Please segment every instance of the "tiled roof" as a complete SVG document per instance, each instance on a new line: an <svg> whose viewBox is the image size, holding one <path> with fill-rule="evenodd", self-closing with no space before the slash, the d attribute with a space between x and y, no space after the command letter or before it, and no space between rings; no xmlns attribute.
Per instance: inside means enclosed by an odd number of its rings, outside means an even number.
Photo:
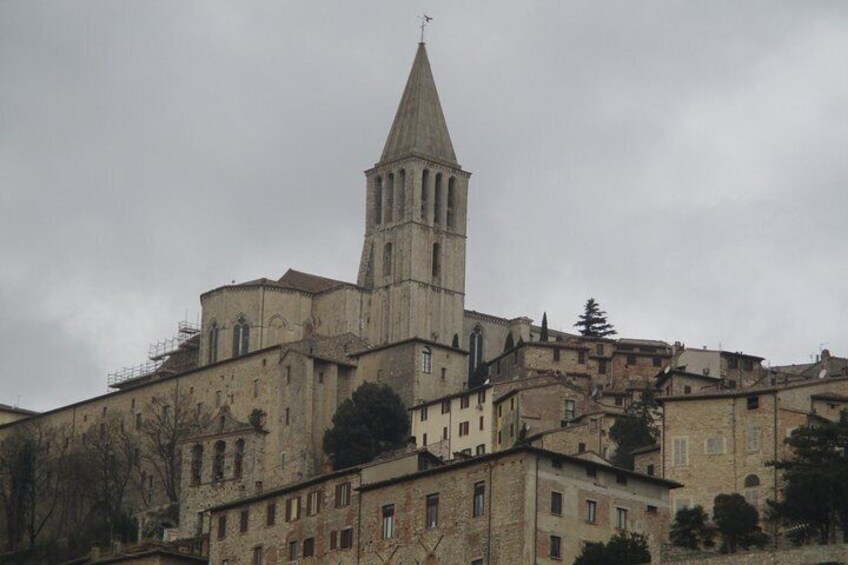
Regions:
<svg viewBox="0 0 848 565"><path fill-rule="evenodd" d="M289 269L276 283L283 288L287 288L315 294L342 286L356 286L350 283Z"/></svg>

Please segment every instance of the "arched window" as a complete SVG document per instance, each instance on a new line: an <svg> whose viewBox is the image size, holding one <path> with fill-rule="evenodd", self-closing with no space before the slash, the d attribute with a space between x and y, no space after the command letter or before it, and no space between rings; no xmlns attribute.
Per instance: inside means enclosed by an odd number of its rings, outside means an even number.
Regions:
<svg viewBox="0 0 848 565"><path fill-rule="evenodd" d="M427 216L428 199L429 183L429 172L426 168L422 173L421 192L421 196L420 219L426 222Z"/></svg>
<svg viewBox="0 0 848 565"><path fill-rule="evenodd" d="M744 482L744 486L747 488L757 487L760 486L760 481L757 475L752 474L745 477Z"/></svg>
<svg viewBox="0 0 848 565"><path fill-rule="evenodd" d="M453 228L455 221L454 217L455 215L455 177L451 176L448 181L447 204L447 209L446 211L447 215L446 224L448 228Z"/></svg>
<svg viewBox="0 0 848 565"><path fill-rule="evenodd" d="M759 508L759 491L760 481L757 475L752 474L745 477L744 482L744 497L747 502L756 508Z"/></svg>
<svg viewBox="0 0 848 565"><path fill-rule="evenodd" d="M398 174L397 198L398 202L398 214L397 221L403 221L405 216L405 202L406 198L405 191L406 182L405 175L405 170L401 169Z"/></svg>
<svg viewBox="0 0 848 565"><path fill-rule="evenodd" d="M224 477L225 455L226 451L226 444L223 440L219 440L214 445L213 465L212 472L212 480L215 481L222 480Z"/></svg>
<svg viewBox="0 0 848 565"><path fill-rule="evenodd" d="M196 486L200 484L201 480L202 467L203 449L203 445L197 444L192 447L191 458L191 485Z"/></svg>
<svg viewBox="0 0 848 565"><path fill-rule="evenodd" d="M476 370L483 362L483 334L482 329L478 324L469 335L469 378L473 375Z"/></svg>
<svg viewBox="0 0 848 565"><path fill-rule="evenodd" d="M432 275L434 278L440 276L441 260L441 252L439 243L434 243L432 250Z"/></svg>
<svg viewBox="0 0 848 565"><path fill-rule="evenodd" d="M238 439L235 444L234 455L233 467L234 471L234 478L238 479L242 478L243 472L244 449L245 443L243 439Z"/></svg>
<svg viewBox="0 0 848 565"><path fill-rule="evenodd" d="M249 348L249 339L250 327L244 316L240 316L233 327L233 357L241 356L247 353Z"/></svg>
<svg viewBox="0 0 848 565"><path fill-rule="evenodd" d="M387 242L384 247L383 258L383 276L390 276L392 273L392 264L393 260L392 253L393 255L392 242Z"/></svg>
<svg viewBox="0 0 848 565"><path fill-rule="evenodd" d="M422 352L422 371L426 374L430 374L432 370L432 351L429 346L425 346Z"/></svg>
<svg viewBox="0 0 848 565"><path fill-rule="evenodd" d="M390 173L387 178L386 193L385 219L385 223L389 223L393 221L394 209L394 193L395 189L394 184L394 174Z"/></svg>
<svg viewBox="0 0 848 565"><path fill-rule="evenodd" d="M217 322L213 321L210 326L208 337L208 346L207 350L208 354L208 363L211 364L216 362L218 357L218 344L219 328Z"/></svg>
<svg viewBox="0 0 848 565"><path fill-rule="evenodd" d="M433 219L434 225L440 225L441 223L443 193L442 178L442 174L438 172L435 176L434 198Z"/></svg>
<svg viewBox="0 0 848 565"><path fill-rule="evenodd" d="M374 212L375 224L380 225L382 221L383 209L383 201L382 178L377 176L374 181L374 206L375 214Z"/></svg>

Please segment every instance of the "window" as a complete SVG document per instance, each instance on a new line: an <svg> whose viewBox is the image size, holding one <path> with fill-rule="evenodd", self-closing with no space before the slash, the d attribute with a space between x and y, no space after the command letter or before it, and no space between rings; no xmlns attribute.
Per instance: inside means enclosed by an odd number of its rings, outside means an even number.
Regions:
<svg viewBox="0 0 848 565"><path fill-rule="evenodd" d="M353 545L353 528L348 528L341 531L340 536L340 549L351 549Z"/></svg>
<svg viewBox="0 0 848 565"><path fill-rule="evenodd" d="M574 400L567 399L565 402L565 407L564 411L565 415L565 420L569 421L575 419L575 414L576 404Z"/></svg>
<svg viewBox="0 0 848 565"><path fill-rule="evenodd" d="M461 396L460 403L460 407L461 409L465 409L469 407L470 403L470 399L469 395L466 394Z"/></svg>
<svg viewBox="0 0 848 565"><path fill-rule="evenodd" d="M286 521L290 522L298 520L300 517L300 496L286 499Z"/></svg>
<svg viewBox="0 0 848 565"><path fill-rule="evenodd" d="M446 223L448 228L454 228L455 202L455 177L451 176L448 181L447 203L446 216Z"/></svg>
<svg viewBox="0 0 848 565"><path fill-rule="evenodd" d="M385 243L383 254L383 276L390 276L392 273L392 243Z"/></svg>
<svg viewBox="0 0 848 565"><path fill-rule="evenodd" d="M390 504L382 507L382 539L390 539L393 537L394 529L394 504Z"/></svg>
<svg viewBox="0 0 848 565"><path fill-rule="evenodd" d="M652 361L653 367L661 367L662 363L662 358L660 357L656 357L656 356L652 358Z"/></svg>
<svg viewBox="0 0 848 565"><path fill-rule="evenodd" d="M646 468L646 474L650 476L654 476L655 474L655 465L653 464L648 464Z"/></svg>
<svg viewBox="0 0 848 565"><path fill-rule="evenodd" d="M238 479L242 478L243 472L244 448L245 443L243 439L236 440L233 459L234 478Z"/></svg>
<svg viewBox="0 0 848 565"><path fill-rule="evenodd" d="M598 359L598 373L601 374L605 374L607 371L607 363L605 359Z"/></svg>
<svg viewBox="0 0 848 565"><path fill-rule="evenodd" d="M289 543L289 561L296 561L298 557L298 540L294 540Z"/></svg>
<svg viewBox="0 0 848 565"><path fill-rule="evenodd" d="M672 462L674 466L683 466L688 465L688 437L677 437L673 439L673 450Z"/></svg>
<svg viewBox="0 0 848 565"><path fill-rule="evenodd" d="M469 433L469 423L468 421L464 421L459 424L459 435L460 437L467 436Z"/></svg>
<svg viewBox="0 0 848 565"><path fill-rule="evenodd" d="M219 440L214 445L213 467L212 472L212 477L213 481L222 480L224 476L224 465L226 448L226 444L223 440Z"/></svg>
<svg viewBox="0 0 848 565"><path fill-rule="evenodd" d="M584 350L580 350L579 352L578 350L578 361L577 359L578 364L585 364L586 360L586 353Z"/></svg>
<svg viewBox="0 0 848 565"><path fill-rule="evenodd" d="M627 354L627 359L626 364L629 365L636 365L636 356L632 354L628 355Z"/></svg>
<svg viewBox="0 0 848 565"><path fill-rule="evenodd" d="M135 422L135 426L136 430L141 430L142 426L142 414L137 412Z"/></svg>
<svg viewBox="0 0 848 565"><path fill-rule="evenodd" d="M422 371L426 374L430 374L432 369L432 352L431 347L427 346L422 350Z"/></svg>
<svg viewBox="0 0 848 565"><path fill-rule="evenodd" d="M217 534L218 539L224 539L226 535L226 531L227 517L226 515L222 515L218 517L218 521Z"/></svg>
<svg viewBox="0 0 848 565"><path fill-rule="evenodd" d="M478 367L483 363L483 352L484 338L482 329L478 324L469 335L469 379L473 376Z"/></svg>
<svg viewBox="0 0 848 565"><path fill-rule="evenodd" d="M330 538L330 550L336 550L338 547L338 532L334 530L335 531L331 531Z"/></svg>
<svg viewBox="0 0 848 565"><path fill-rule="evenodd" d="M715 437L707 438L705 448L705 453L708 455L713 455L720 454L724 453L724 438L719 436Z"/></svg>
<svg viewBox="0 0 848 565"><path fill-rule="evenodd" d="M425 169L422 173L421 188L421 196L420 203L421 201L420 212L420 219L426 221L427 217L428 200L429 182L429 171Z"/></svg>
<svg viewBox="0 0 848 565"><path fill-rule="evenodd" d="M426 421L428 418L428 408L426 405L421 407L420 414L420 421Z"/></svg>
<svg viewBox="0 0 848 565"><path fill-rule="evenodd" d="M583 442L579 442L578 445L578 453L584 453L586 450L586 444Z"/></svg>
<svg viewBox="0 0 848 565"><path fill-rule="evenodd" d="M557 515L562 515L562 503L563 499L562 497L562 493L553 491L555 492L551 492L551 513Z"/></svg>
<svg viewBox="0 0 848 565"><path fill-rule="evenodd" d="M253 549L252 565L262 565L263 557L263 548L260 546L258 546Z"/></svg>
<svg viewBox="0 0 848 565"><path fill-rule="evenodd" d="M426 500L425 528L432 529L438 527L439 494L433 494L427 495Z"/></svg>
<svg viewBox="0 0 848 565"><path fill-rule="evenodd" d="M587 504L586 509L586 522L592 524L596 523L596 514L597 502L594 500L587 500L586 503Z"/></svg>
<svg viewBox="0 0 848 565"><path fill-rule="evenodd" d="M390 173L387 177L387 184L385 194L386 201L385 212L385 222L389 223L393 221L394 209L394 174Z"/></svg>
<svg viewBox="0 0 848 565"><path fill-rule="evenodd" d="M254 398L258 398L259 394L259 381L260 380L256 379L253 382L253 396Z"/></svg>
<svg viewBox="0 0 848 565"><path fill-rule="evenodd" d="M746 431L746 451L750 453L755 453L760 451L760 428L757 426L750 426Z"/></svg>
<svg viewBox="0 0 848 565"><path fill-rule="evenodd" d="M623 404L623 398L621 397L616 397L614 402L616 406L622 406Z"/></svg>
<svg viewBox="0 0 848 565"><path fill-rule="evenodd" d="M448 427L443 427L443 433L442 435L443 439L448 439Z"/></svg>
<svg viewBox="0 0 848 565"><path fill-rule="evenodd" d="M305 558L314 556L314 538L306 538L303 542L303 557Z"/></svg>
<svg viewBox="0 0 848 565"><path fill-rule="evenodd" d="M651 514L657 514L658 510L657 506L649 505L647 505L646 509L646 513Z"/></svg>
<svg viewBox="0 0 848 565"><path fill-rule="evenodd" d="M553 559L561 559L561 537L552 535L550 537L549 557Z"/></svg>
<svg viewBox="0 0 848 565"><path fill-rule="evenodd" d="M558 348L553 348L553 361L555 362L559 362L560 360L560 349Z"/></svg>
<svg viewBox="0 0 848 565"><path fill-rule="evenodd" d="M479 426L478 424L479 430L484 430L484 416L480 416L479 419Z"/></svg>
<svg viewBox="0 0 848 565"><path fill-rule="evenodd" d="M207 359L209 364L216 363L218 356L218 346L219 328L217 322L213 321L210 326L208 337L207 350Z"/></svg>
<svg viewBox="0 0 848 565"><path fill-rule="evenodd" d="M240 513L240 532L244 533L248 531L249 519L249 510L244 509Z"/></svg>
<svg viewBox="0 0 848 565"><path fill-rule="evenodd" d="M440 277L441 258L440 243L434 243L432 249L432 277Z"/></svg>
<svg viewBox="0 0 848 565"><path fill-rule="evenodd" d="M266 508L266 525L271 526L275 525L276 521L276 503L269 503Z"/></svg>
<svg viewBox="0 0 848 565"><path fill-rule="evenodd" d="M478 482L474 484L472 517L479 517L483 515L485 509L485 505L484 501L485 497L485 482Z"/></svg>
<svg viewBox="0 0 848 565"><path fill-rule="evenodd" d="M286 407L285 410L285 425L289 425L290 423L290 411L289 407Z"/></svg>
<svg viewBox="0 0 848 565"><path fill-rule="evenodd" d="M728 366L728 370L729 369L733 370L738 369L738 359L736 358L728 358L727 362Z"/></svg>
<svg viewBox="0 0 848 565"><path fill-rule="evenodd" d="M374 180L374 220L376 225L380 225L382 223L383 207L382 177L376 176Z"/></svg>
<svg viewBox="0 0 848 565"><path fill-rule="evenodd" d="M749 372L753 370L753 362L750 360L745 359L747 360L743 360L742 367L743 371Z"/></svg>
<svg viewBox="0 0 848 565"><path fill-rule="evenodd" d="M313 491L308 494L307 503L307 515L311 516L317 514L320 510L321 491Z"/></svg>
<svg viewBox="0 0 848 565"><path fill-rule="evenodd" d="M759 407L759 397L757 396L749 396L751 397L747 397L747 409L751 410L756 409Z"/></svg>
<svg viewBox="0 0 848 565"><path fill-rule="evenodd" d="M616 528L620 530L627 530L627 509L616 507Z"/></svg>
<svg viewBox="0 0 848 565"><path fill-rule="evenodd" d="M202 463L203 453L203 445L197 444L192 447L191 458L191 485L196 486L200 484L201 480Z"/></svg>
<svg viewBox="0 0 848 565"><path fill-rule="evenodd" d="M424 446L430 445L428 443L428 440L427 433L423 433L422 436L422 441L421 445Z"/></svg>
<svg viewBox="0 0 848 565"><path fill-rule="evenodd" d="M478 455L482 455L486 453L486 451L485 444L481 444L476 446L475 450L475 454Z"/></svg>
<svg viewBox="0 0 848 565"><path fill-rule="evenodd" d="M240 316L233 327L233 357L237 357L246 354L249 349L249 339L250 327L244 316Z"/></svg>
<svg viewBox="0 0 848 565"><path fill-rule="evenodd" d="M691 392L692 390L690 385L685 385L684 388L684 394L691 394Z"/></svg>
<svg viewBox="0 0 848 565"><path fill-rule="evenodd" d="M758 487L760 486L760 481L757 475L752 474L745 477L744 482L745 491L744 492L744 497L746 501L754 507L758 507L759 493Z"/></svg>
<svg viewBox="0 0 848 565"><path fill-rule="evenodd" d="M443 400L441 403L441 412L442 414L446 414L450 412L450 400Z"/></svg>
<svg viewBox="0 0 848 565"><path fill-rule="evenodd" d="M350 504L351 488L351 482L346 482L336 486L335 497L335 505L337 508L346 506Z"/></svg>
<svg viewBox="0 0 848 565"><path fill-rule="evenodd" d="M215 394L215 407L218 408L222 405L222 393L219 389Z"/></svg>
<svg viewBox="0 0 848 565"><path fill-rule="evenodd" d="M471 562L471 565L484 565L484 561L481 557L481 559L476 559Z"/></svg>
<svg viewBox="0 0 848 565"><path fill-rule="evenodd" d="M628 484L627 476L621 473L617 473L616 476L616 484L627 485L627 482Z"/></svg>

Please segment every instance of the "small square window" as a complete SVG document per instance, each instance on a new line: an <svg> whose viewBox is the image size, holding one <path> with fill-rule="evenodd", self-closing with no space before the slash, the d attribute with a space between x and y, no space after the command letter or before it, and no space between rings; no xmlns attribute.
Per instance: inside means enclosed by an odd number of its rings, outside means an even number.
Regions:
<svg viewBox="0 0 848 565"><path fill-rule="evenodd" d="M759 397L757 396L750 396L746 398L747 404L747 409L751 410L753 409L757 409L759 406Z"/></svg>

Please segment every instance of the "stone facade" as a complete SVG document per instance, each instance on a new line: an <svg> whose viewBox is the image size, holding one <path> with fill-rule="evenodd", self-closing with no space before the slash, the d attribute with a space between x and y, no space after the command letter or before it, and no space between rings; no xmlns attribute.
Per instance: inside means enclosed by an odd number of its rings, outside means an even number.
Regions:
<svg viewBox="0 0 848 565"><path fill-rule="evenodd" d="M299 563L474 563L478 560L492 564L573 562L584 541L605 541L618 530L625 529L646 534L655 553L666 536L669 515L668 492L676 484L612 468L604 464L524 447L378 480L367 480L362 468L340 471L308 482L213 509L210 559L217 563L250 563L255 551L261 552L263 562L276 563L297 559ZM324 505L314 515L302 511L297 520L283 521L280 509L273 525L268 524L268 507L284 508L287 500L306 497L320 491ZM333 501L339 484L351 484L349 503L341 508ZM348 531L343 549L339 532L333 544L333 532ZM242 511L247 515L246 531L240 531ZM223 536L215 529L225 515ZM558 554L552 546L552 538L559 538ZM305 540L309 549L303 554Z"/></svg>

